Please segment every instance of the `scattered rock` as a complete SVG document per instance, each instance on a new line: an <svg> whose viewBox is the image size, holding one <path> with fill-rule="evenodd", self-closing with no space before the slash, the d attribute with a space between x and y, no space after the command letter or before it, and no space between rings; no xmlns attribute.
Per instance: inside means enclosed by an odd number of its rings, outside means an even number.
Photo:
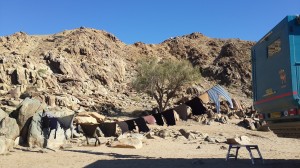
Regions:
<svg viewBox="0 0 300 168"><path fill-rule="evenodd" d="M149 131L151 132L146 133L145 137L148 139L155 139L154 132Z"/></svg>
<svg viewBox="0 0 300 168"><path fill-rule="evenodd" d="M190 132L184 129L180 129L179 131L184 137L188 139L188 136Z"/></svg>
<svg viewBox="0 0 300 168"><path fill-rule="evenodd" d="M227 141L227 139L223 137L217 137L215 140L215 142L220 143L226 143Z"/></svg>
<svg viewBox="0 0 300 168"><path fill-rule="evenodd" d="M60 149L69 149L73 147L72 144L62 144L64 145L60 146Z"/></svg>
<svg viewBox="0 0 300 168"><path fill-rule="evenodd" d="M184 136L180 135L178 135L174 137L175 139L173 140L178 141L186 141L187 140Z"/></svg>
<svg viewBox="0 0 300 168"><path fill-rule="evenodd" d="M252 130L256 130L256 127L254 123L251 123L250 126L251 131Z"/></svg>
<svg viewBox="0 0 300 168"><path fill-rule="evenodd" d="M143 147L142 142L140 139L131 137L132 138L123 138L117 141L111 142L113 143L109 145L112 147L117 148L132 148L139 149Z"/></svg>
<svg viewBox="0 0 300 168"><path fill-rule="evenodd" d="M250 141L251 141L249 137L245 136L239 136L241 137L233 138L228 138L227 141L228 144L237 144L244 145L251 144Z"/></svg>
<svg viewBox="0 0 300 168"><path fill-rule="evenodd" d="M186 139L191 140L192 140L196 139L196 136L192 133L191 132L184 129L180 129L179 131Z"/></svg>
<svg viewBox="0 0 300 168"><path fill-rule="evenodd" d="M216 142L215 138L214 138L207 136L204 140L210 143L215 143Z"/></svg>
<svg viewBox="0 0 300 168"><path fill-rule="evenodd" d="M157 132L155 132L155 135L161 137L162 138L166 138L171 137L171 132L168 130L164 129L162 130L161 130Z"/></svg>
<svg viewBox="0 0 300 168"><path fill-rule="evenodd" d="M145 139L144 135L142 134L137 133L134 133L130 134L130 137L139 139L140 140L143 142Z"/></svg>
<svg viewBox="0 0 300 168"><path fill-rule="evenodd" d="M223 150L227 150L227 147L225 146L220 146L220 149Z"/></svg>
<svg viewBox="0 0 300 168"><path fill-rule="evenodd" d="M201 133L200 135L204 138L208 137L209 135L206 133Z"/></svg>

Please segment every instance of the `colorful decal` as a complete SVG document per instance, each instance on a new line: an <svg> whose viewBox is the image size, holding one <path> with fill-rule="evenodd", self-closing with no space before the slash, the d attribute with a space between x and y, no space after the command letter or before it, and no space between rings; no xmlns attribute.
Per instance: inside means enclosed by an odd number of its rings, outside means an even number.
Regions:
<svg viewBox="0 0 300 168"><path fill-rule="evenodd" d="M281 81L281 88L285 88L286 86L287 81L286 76L285 70L284 69L280 69L279 72L279 77Z"/></svg>
<svg viewBox="0 0 300 168"><path fill-rule="evenodd" d="M265 94L262 96L264 97L272 95L276 93L277 92L272 90L274 89L270 88L266 90L265 89Z"/></svg>
<svg viewBox="0 0 300 168"><path fill-rule="evenodd" d="M281 116L281 112L274 112L270 113L270 118L280 118Z"/></svg>

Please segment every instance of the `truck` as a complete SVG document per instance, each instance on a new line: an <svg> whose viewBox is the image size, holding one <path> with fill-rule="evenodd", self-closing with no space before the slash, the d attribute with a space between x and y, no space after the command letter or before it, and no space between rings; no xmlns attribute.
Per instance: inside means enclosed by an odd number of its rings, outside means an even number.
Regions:
<svg viewBox="0 0 300 168"><path fill-rule="evenodd" d="M279 136L288 137L300 137L300 19L299 15L291 15L286 17L281 21L255 44L251 49L252 65L252 81L253 101L253 105L256 111L258 112L260 120L266 123L264 126L270 128L273 132Z"/></svg>

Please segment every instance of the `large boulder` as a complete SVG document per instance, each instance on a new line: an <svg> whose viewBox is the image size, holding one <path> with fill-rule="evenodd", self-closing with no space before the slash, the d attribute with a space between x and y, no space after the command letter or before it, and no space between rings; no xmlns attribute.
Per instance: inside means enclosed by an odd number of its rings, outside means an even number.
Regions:
<svg viewBox="0 0 300 168"><path fill-rule="evenodd" d="M0 136L0 154L3 154L8 152L8 150L6 144L6 140L5 136Z"/></svg>
<svg viewBox="0 0 300 168"><path fill-rule="evenodd" d="M26 81L27 83L25 72L26 74L25 69L26 68L21 67L17 67L13 73L12 74L12 78L11 76L12 80L12 84L26 84Z"/></svg>
<svg viewBox="0 0 300 168"><path fill-rule="evenodd" d="M76 116L74 120L75 123L80 124L97 124L98 123L96 119L90 116Z"/></svg>
<svg viewBox="0 0 300 168"><path fill-rule="evenodd" d="M15 140L19 135L19 128L17 123L15 119L8 117L3 118L0 122L0 133L1 137L2 135L6 136L4 137L8 139Z"/></svg>
<svg viewBox="0 0 300 168"><path fill-rule="evenodd" d="M70 60L63 58L55 57L55 56L50 54L49 56L45 57L51 70L55 73L61 74L64 75L63 78L63 80L67 79L78 80L80 80L79 79L83 81L88 78L88 76L81 67L74 62L71 62Z"/></svg>
<svg viewBox="0 0 300 168"><path fill-rule="evenodd" d="M93 124L96 119L96 122L100 123L104 122L106 117L105 116L100 114L96 112L80 112L76 117L76 121L80 122L78 123L83 123L81 122L86 120L85 119L84 117L91 117L95 119L90 119L90 121L93 121ZM84 120L79 119L81 118L84 118ZM87 120L89 120L88 118Z"/></svg>
<svg viewBox="0 0 300 168"><path fill-rule="evenodd" d="M236 144L243 145L247 145L251 144L251 141L249 137L245 136L239 136L241 137L232 138L228 138L227 141L228 144Z"/></svg>
<svg viewBox="0 0 300 168"><path fill-rule="evenodd" d="M5 136L0 136L0 154L4 154L8 152L13 149L14 145L14 141L10 139L5 138Z"/></svg>
<svg viewBox="0 0 300 168"><path fill-rule="evenodd" d="M20 132L20 138L21 142L26 142L28 130L30 124L33 116L35 113L43 111L44 108L45 110L46 105L42 104L39 100L27 98L24 99L24 100L18 107L15 111L10 114L10 116L16 119L19 126Z"/></svg>
<svg viewBox="0 0 300 168"><path fill-rule="evenodd" d="M42 112L35 113L32 119L32 121L29 128L28 137L28 145L31 147L45 147L53 149L57 149L64 145L67 141L66 140L64 129L62 128L60 124L66 125L70 124L70 121L67 121L68 116L73 116L74 112L66 108L62 108L64 109L58 109L49 111L49 113L54 114L52 115L60 119L59 120L57 131L53 130L52 130L48 140L45 135L47 131L41 129L41 120ZM67 137L70 137L70 130L69 130L65 133L67 133Z"/></svg>
<svg viewBox="0 0 300 168"><path fill-rule="evenodd" d="M0 122L3 118L8 117L8 114L0 108Z"/></svg>
<svg viewBox="0 0 300 168"><path fill-rule="evenodd" d="M56 95L55 102L55 103L57 106L70 107L77 105L77 104L81 102L77 99L77 98L73 96L68 94L63 94L65 95L57 96Z"/></svg>
<svg viewBox="0 0 300 168"><path fill-rule="evenodd" d="M35 99L31 99L27 97L24 100L19 106L15 112L12 112L16 114L12 114L17 117L17 122L20 128L21 129L22 129L28 120L30 118L37 112L38 112L42 111L44 106L42 105L40 101Z"/></svg>
<svg viewBox="0 0 300 168"><path fill-rule="evenodd" d="M28 137L28 143L29 147L42 147L40 148L47 147L53 149L59 147L60 147L60 145L64 144L65 137L64 134L64 130L62 129L61 128L59 124L58 125L57 132L56 130L52 130L48 140L46 135L48 132L41 129L41 123L40 125L42 112L38 113L37 113L33 116L31 124L29 128Z"/></svg>
<svg viewBox="0 0 300 168"><path fill-rule="evenodd" d="M8 114L1 110L0 111L0 154L4 154L10 151L14 146L14 141L19 135L19 128L15 119L9 117Z"/></svg>

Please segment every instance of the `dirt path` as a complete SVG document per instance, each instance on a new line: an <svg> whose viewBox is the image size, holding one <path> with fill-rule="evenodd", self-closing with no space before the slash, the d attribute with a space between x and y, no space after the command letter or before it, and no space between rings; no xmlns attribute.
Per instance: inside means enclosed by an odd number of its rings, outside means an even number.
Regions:
<svg viewBox="0 0 300 168"><path fill-rule="evenodd" d="M95 147L91 146L74 147L69 149L59 150L57 152L49 151L42 153L38 151L28 151L23 147L19 147L9 154L0 156L0 167L21 167L25 168L34 167L62 167L66 168L83 167L91 168L95 167L108 168L120 167L124 168L141 167L146 168L150 167L161 168L173 167L171 168L190 167L253 167L249 158L248 152L244 149L240 150L238 161L233 160L225 161L225 157L228 149L228 145L224 143L220 143L212 144L197 140L175 140L171 138L164 139L158 137L155 139L147 139L144 143L142 149L131 149L111 148L104 145ZM187 122L171 127L167 129L177 129L184 128L190 130L199 131L207 134L212 137L221 135L227 137L232 137L236 135L246 135L251 139L252 143L258 145L265 160L264 164L259 160L256 161L255 167L279 167L300 168L300 140L289 138L279 138L271 132L260 132L248 130L233 124L223 124L215 123L212 125L203 125L193 122ZM257 156L255 152L253 153Z"/></svg>

